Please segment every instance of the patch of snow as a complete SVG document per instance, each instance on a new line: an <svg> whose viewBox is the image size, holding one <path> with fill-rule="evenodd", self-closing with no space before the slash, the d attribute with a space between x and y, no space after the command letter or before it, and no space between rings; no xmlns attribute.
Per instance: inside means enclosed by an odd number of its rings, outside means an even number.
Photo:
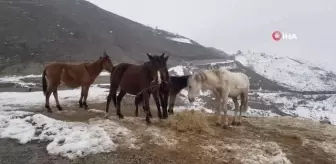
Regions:
<svg viewBox="0 0 336 164"><path fill-rule="evenodd" d="M178 142L177 140L173 138L174 137L170 135L165 132L164 132L159 129L154 127L149 127L151 128L147 128L145 132L148 134L150 134L152 137L153 138L149 141L160 146L168 146L170 148L174 148Z"/></svg>
<svg viewBox="0 0 336 164"><path fill-rule="evenodd" d="M331 91L336 89L336 75L331 73L331 71L328 71L318 68L318 66L305 63L295 59L288 57L279 57L271 55L260 53L248 53L236 56L236 60L244 65L253 69L257 73L281 85L289 88L293 90L302 91Z"/></svg>
<svg viewBox="0 0 336 164"><path fill-rule="evenodd" d="M265 110L255 109L248 107L248 111L247 109L246 114L248 114L250 116L255 116L259 117L257 116L268 117L277 117L280 115L273 113L273 112L269 110Z"/></svg>
<svg viewBox="0 0 336 164"><path fill-rule="evenodd" d="M51 141L47 146L48 153L56 155L60 155L71 159L84 156L90 154L94 154L104 152L114 151L117 145L113 143L103 128L83 123L75 122L67 122L56 120L40 114L30 113L32 114L24 117L20 111L13 111L9 116L7 112L0 111L0 138L10 138L17 139L22 145L32 140Z"/></svg>
<svg viewBox="0 0 336 164"><path fill-rule="evenodd" d="M257 93L263 101L268 104L280 104L282 105L277 105L280 110L285 113L290 115L295 116L312 119L319 122L321 118L328 118L332 125L336 125L336 95L295 95L288 93Z"/></svg>
<svg viewBox="0 0 336 164"><path fill-rule="evenodd" d="M99 113L105 113L105 111L96 109L88 109L88 112Z"/></svg>
<svg viewBox="0 0 336 164"><path fill-rule="evenodd" d="M139 148L133 144L136 140L131 131L125 127L111 120L89 120L89 123L75 122L67 122L53 119L41 114L37 114L28 110L30 110L43 108L44 100L43 92L26 92L22 93L10 92L0 92L0 138L8 138L17 139L19 143L24 144L34 140L50 142L45 149L51 154L58 155L72 159L90 154L114 151L119 144L120 139L131 148ZM80 92L79 88L74 90L59 90L59 98L61 102L61 105L72 105L77 103ZM90 90L88 101L101 102L105 101L107 93L106 89L91 87ZM23 109L27 111L17 111ZM96 111L98 110L92 109L90 111Z"/></svg>
<svg viewBox="0 0 336 164"><path fill-rule="evenodd" d="M193 43L189 40L191 39L183 38L172 38L168 37L166 38L174 41L184 43L191 44Z"/></svg>
<svg viewBox="0 0 336 164"><path fill-rule="evenodd" d="M239 55L235 57L235 60L242 64L244 66L248 66L248 64L249 64L247 59L243 56L241 55Z"/></svg>
<svg viewBox="0 0 336 164"><path fill-rule="evenodd" d="M105 71L103 71L98 75L101 76L110 76L110 73Z"/></svg>
<svg viewBox="0 0 336 164"><path fill-rule="evenodd" d="M141 148L137 145L135 145L135 143L137 140L137 139L131 130L125 127L114 121L107 119L102 120L99 118L96 119L94 118L89 120L90 124L95 125L104 129L106 132L114 142L121 143L128 147L128 148L135 149L139 149Z"/></svg>
<svg viewBox="0 0 336 164"><path fill-rule="evenodd" d="M3 83L13 83L22 87L25 87L34 86L38 83L31 82L27 82L23 81L24 79L33 78L41 78L42 76L42 74L38 75L30 74L32 75L19 76L13 75L15 76L4 76L0 77L0 84ZM102 71L99 76L110 76L110 73L106 72L107 71Z"/></svg>
<svg viewBox="0 0 336 164"><path fill-rule="evenodd" d="M1 92L0 95L0 110L8 110L27 109L28 106L30 110L39 109L44 106L45 100L44 94L40 91L37 91L35 92ZM68 90L59 90L58 93L59 100L61 105L65 106L69 106L77 103L78 102L78 98L80 95L81 90L79 87L78 89ZM89 91L89 95L87 99L88 103L93 102L97 103L106 101L106 97L108 93L107 89L96 87L91 87ZM51 105L55 104L55 100L51 95L50 102Z"/></svg>
<svg viewBox="0 0 336 164"><path fill-rule="evenodd" d="M167 70L170 72L176 72L174 73L178 76L182 76L185 75L184 70L185 69L187 68L185 66L177 65L179 66L172 67Z"/></svg>
<svg viewBox="0 0 336 164"><path fill-rule="evenodd" d="M23 79L28 78L37 78L42 76L40 75L36 75L30 74L32 75L20 76L6 76L0 77L0 83L13 83L23 87L32 86L36 85L36 83L24 82Z"/></svg>

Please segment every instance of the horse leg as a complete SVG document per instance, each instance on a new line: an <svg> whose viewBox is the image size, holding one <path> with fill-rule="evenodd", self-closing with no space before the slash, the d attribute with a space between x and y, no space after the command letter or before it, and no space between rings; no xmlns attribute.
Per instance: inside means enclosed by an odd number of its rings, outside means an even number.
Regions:
<svg viewBox="0 0 336 164"><path fill-rule="evenodd" d="M161 109L159 97L159 91L155 91L153 94L153 97L157 107L158 113L158 117L161 119L163 119Z"/></svg>
<svg viewBox="0 0 336 164"><path fill-rule="evenodd" d="M233 98L232 98L234 103L235 109L233 110L235 110L234 115L233 122L232 120L232 125L238 125L237 118L238 109L239 105L238 102L237 97ZM241 105L243 105L242 103Z"/></svg>
<svg viewBox="0 0 336 164"><path fill-rule="evenodd" d="M225 121L224 122L223 128L225 129L228 128L228 124L227 111L228 94L229 93L224 93L222 99L223 99L222 106L224 114L224 116L222 116L222 118L221 122Z"/></svg>
<svg viewBox="0 0 336 164"><path fill-rule="evenodd" d="M58 96L57 87L56 87L53 92L53 96L54 96L56 102L56 106L60 112L61 111L64 109L60 106L60 104L58 98Z"/></svg>
<svg viewBox="0 0 336 164"><path fill-rule="evenodd" d="M121 114L120 107L121 101L125 95L127 93L125 91L121 90L120 91L117 97L116 106L117 110L117 114L119 118L119 119L123 119L125 117Z"/></svg>
<svg viewBox="0 0 336 164"><path fill-rule="evenodd" d="M89 90L90 86L85 86L83 90L84 91L83 98L83 103L84 109L88 109L87 100Z"/></svg>
<svg viewBox="0 0 336 164"><path fill-rule="evenodd" d="M49 99L52 92L52 86L50 85L48 85L45 95L45 108L47 108L48 112L52 113L52 111L49 104Z"/></svg>
<svg viewBox="0 0 336 164"><path fill-rule="evenodd" d="M79 107L82 108L83 106L82 100L84 96L84 86L81 86L81 93L80 98L78 102L79 103Z"/></svg>
<svg viewBox="0 0 336 164"><path fill-rule="evenodd" d="M166 119L168 118L167 105L166 105L168 100L166 100L166 95L168 95L164 92L160 92L159 95L160 100L163 114L163 118Z"/></svg>
<svg viewBox="0 0 336 164"><path fill-rule="evenodd" d="M219 102L218 103L218 107L216 109L215 113L217 117L216 126L220 126L221 124L220 120L221 118L221 113L220 113L222 106L221 98L218 94L215 98L215 101Z"/></svg>
<svg viewBox="0 0 336 164"><path fill-rule="evenodd" d="M135 98L135 101L134 101L136 109L135 110L135 116L138 117L138 107L140 103L142 100L142 93L141 95L137 95Z"/></svg>
<svg viewBox="0 0 336 164"><path fill-rule="evenodd" d="M239 126L240 124L241 126L241 119L242 111L245 110L246 112L247 108L247 101L248 101L247 99L248 93L244 93L242 94L241 95L241 100L240 111L238 120L239 121L235 124Z"/></svg>
<svg viewBox="0 0 336 164"><path fill-rule="evenodd" d="M169 97L169 102L168 113L170 114L174 114L173 110L175 101L176 99L176 94L171 94Z"/></svg>
<svg viewBox="0 0 336 164"><path fill-rule="evenodd" d="M160 94L160 99L162 103L162 105L163 115L164 119L168 118L168 113L167 109L168 103L169 93L163 92L165 93Z"/></svg>
<svg viewBox="0 0 336 164"><path fill-rule="evenodd" d="M146 123L149 124L151 123L150 118L151 118L150 113L149 99L149 95L150 96L147 92L143 94L143 109L145 110L146 114Z"/></svg>
<svg viewBox="0 0 336 164"><path fill-rule="evenodd" d="M103 117L108 118L109 107L112 99L115 106L116 108L116 93L117 89L115 88L110 87L110 90L108 95L107 98L105 113L105 116Z"/></svg>

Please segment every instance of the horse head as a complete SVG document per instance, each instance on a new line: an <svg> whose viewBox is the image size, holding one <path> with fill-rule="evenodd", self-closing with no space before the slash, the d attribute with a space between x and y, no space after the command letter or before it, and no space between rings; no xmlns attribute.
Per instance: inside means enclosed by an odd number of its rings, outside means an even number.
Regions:
<svg viewBox="0 0 336 164"><path fill-rule="evenodd" d="M101 62L102 68L111 73L113 69L113 65L111 61L109 56L107 55L106 51L104 51L103 56L102 55L99 59Z"/></svg>
<svg viewBox="0 0 336 164"><path fill-rule="evenodd" d="M201 87L203 82L207 79L206 74L202 71L188 77L187 84L188 96L189 102L194 102L196 97L200 94Z"/></svg>
<svg viewBox="0 0 336 164"><path fill-rule="evenodd" d="M149 60L150 66L149 68L153 77L153 79L157 80L157 84L161 84L163 80L165 83L168 79L169 81L169 75L166 73L168 73L167 68L167 61L169 57L170 56L165 56L165 53L159 56L157 55L151 55L147 53L147 55L150 61Z"/></svg>

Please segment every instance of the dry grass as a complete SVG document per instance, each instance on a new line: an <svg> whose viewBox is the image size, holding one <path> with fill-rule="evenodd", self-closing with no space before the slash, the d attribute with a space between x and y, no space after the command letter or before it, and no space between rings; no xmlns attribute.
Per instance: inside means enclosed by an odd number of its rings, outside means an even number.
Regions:
<svg viewBox="0 0 336 164"><path fill-rule="evenodd" d="M203 113L199 111L192 110L188 110L188 111L177 112L174 116L169 117L165 125L179 132L189 132L206 133L211 135L215 135L214 129L212 129L207 119L207 116Z"/></svg>

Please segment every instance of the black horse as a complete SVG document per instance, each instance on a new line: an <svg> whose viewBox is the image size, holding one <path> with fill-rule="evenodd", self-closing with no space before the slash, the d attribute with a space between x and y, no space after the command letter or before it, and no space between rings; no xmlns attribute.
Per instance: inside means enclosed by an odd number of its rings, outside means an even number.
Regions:
<svg viewBox="0 0 336 164"><path fill-rule="evenodd" d="M183 76L170 76L169 79L168 83L165 83L161 84L160 89L160 100L162 100L161 98L162 95L163 97L163 101L161 103L163 110L167 108L168 100L168 96L169 98L169 103L168 112L169 114L173 114L174 113L173 110L177 94L183 89L186 87L187 87L188 77L189 79L190 75L187 75ZM135 104L136 108L135 112L135 116L138 116L138 106L141 101L142 101L142 95L137 95L135 98ZM150 95L150 92L154 92L157 90L147 90L147 91Z"/></svg>

